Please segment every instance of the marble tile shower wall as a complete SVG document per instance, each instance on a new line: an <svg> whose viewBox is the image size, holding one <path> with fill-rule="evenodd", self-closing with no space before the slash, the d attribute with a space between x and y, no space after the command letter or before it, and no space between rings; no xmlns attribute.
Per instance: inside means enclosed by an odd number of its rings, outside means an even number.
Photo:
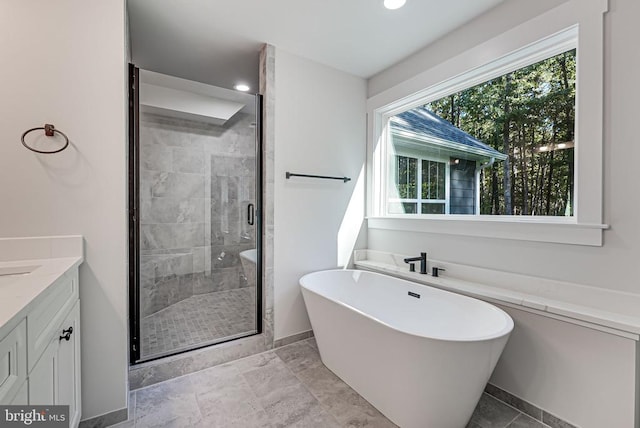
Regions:
<svg viewBox="0 0 640 428"><path fill-rule="evenodd" d="M255 247L255 227L247 224L247 205L255 202L255 142L254 115L239 113L223 126L168 117L142 111L140 123L140 187L141 315L144 317L194 295L249 286L240 262L239 252Z"/></svg>

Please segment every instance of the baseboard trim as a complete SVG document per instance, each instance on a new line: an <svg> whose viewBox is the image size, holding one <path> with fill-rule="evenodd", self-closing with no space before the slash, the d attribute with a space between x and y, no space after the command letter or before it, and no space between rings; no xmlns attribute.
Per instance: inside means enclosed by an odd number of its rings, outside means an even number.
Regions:
<svg viewBox="0 0 640 428"><path fill-rule="evenodd" d="M84 420L79 423L79 428L104 428L128 420L128 408L122 408L99 416Z"/></svg>
<svg viewBox="0 0 640 428"><path fill-rule="evenodd" d="M303 332L289 336L274 341L274 348L282 347L283 346L313 337L314 337L312 329L307 331Z"/></svg>
<svg viewBox="0 0 640 428"><path fill-rule="evenodd" d="M485 388L486 393L512 407L528 415L534 419L552 428L578 428L578 427L528 402L492 384L488 383Z"/></svg>

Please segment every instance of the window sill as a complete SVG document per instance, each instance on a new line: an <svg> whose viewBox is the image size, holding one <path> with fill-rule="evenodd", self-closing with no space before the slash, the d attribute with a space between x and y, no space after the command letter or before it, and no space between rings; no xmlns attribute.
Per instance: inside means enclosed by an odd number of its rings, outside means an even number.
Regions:
<svg viewBox="0 0 640 428"><path fill-rule="evenodd" d="M591 246L603 246L603 230L608 229L609 225L601 224L581 224L574 221L556 218L551 219L504 217L497 218L454 216L443 218L431 217L399 216L375 217L368 217L368 228L375 229L433 233L503 239Z"/></svg>

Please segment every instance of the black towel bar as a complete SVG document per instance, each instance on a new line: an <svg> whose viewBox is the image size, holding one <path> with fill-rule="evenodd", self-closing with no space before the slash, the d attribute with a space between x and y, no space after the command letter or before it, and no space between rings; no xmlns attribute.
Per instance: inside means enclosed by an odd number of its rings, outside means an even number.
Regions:
<svg viewBox="0 0 640 428"><path fill-rule="evenodd" d="M286 172L286 179L290 179L292 177L299 177L316 178L323 179L340 180L344 182L345 183L351 180L351 178L345 176L345 177L324 176L318 175L304 174L300 174L296 173Z"/></svg>

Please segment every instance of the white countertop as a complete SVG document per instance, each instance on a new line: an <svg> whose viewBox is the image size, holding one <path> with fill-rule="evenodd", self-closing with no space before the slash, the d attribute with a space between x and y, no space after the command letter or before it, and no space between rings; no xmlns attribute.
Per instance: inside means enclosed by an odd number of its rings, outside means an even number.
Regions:
<svg viewBox="0 0 640 428"><path fill-rule="evenodd" d="M438 277L408 271L408 265L402 261L405 256L377 251L365 250L357 250L353 261L356 267L388 274L415 282L497 303L503 303L568 319L584 322L636 336L640 334L640 295L570 283L444 262L430 261L429 267L437 266L447 269Z"/></svg>
<svg viewBox="0 0 640 428"><path fill-rule="evenodd" d="M24 316L29 309L30 304L50 286L73 269L79 266L83 262L83 257L66 257L68 258L40 259L0 262L0 272L6 267L39 266L30 273L12 277L11 281L0 281L0 327ZM0 279L9 278L1 275Z"/></svg>
<svg viewBox="0 0 640 428"><path fill-rule="evenodd" d="M0 238L0 328L18 321L25 316L34 300L58 280L71 272L83 262L83 241L81 236L71 236L67 237L8 238ZM27 270L30 273L18 274L13 273Z"/></svg>

